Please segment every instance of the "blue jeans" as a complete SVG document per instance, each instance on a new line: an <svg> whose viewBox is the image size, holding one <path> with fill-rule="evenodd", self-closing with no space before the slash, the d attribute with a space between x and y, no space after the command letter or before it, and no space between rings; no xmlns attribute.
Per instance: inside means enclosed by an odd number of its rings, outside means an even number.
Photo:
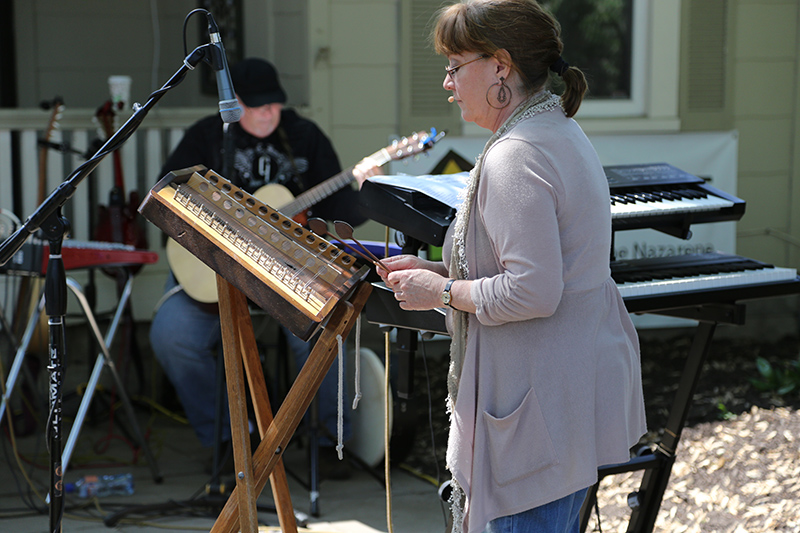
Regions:
<svg viewBox="0 0 800 533"><path fill-rule="evenodd" d="M210 447L214 444L215 415L217 406L216 389L217 358L222 356L219 314L210 312L201 307L182 290L168 297L157 311L150 328L150 342L156 358L175 389L189 422L203 446ZM318 410L320 425L336 438L338 411L338 361L334 361L330 371L326 375L317 394ZM284 328L288 344L295 357L295 363L298 369L304 364L310 353L312 346L298 338ZM224 396L222 414L222 441L230 440L230 428L226 389L223 385L221 392ZM345 395L344 410L344 437L346 441L350 436L349 409ZM166 292L178 284L171 272L166 283ZM319 445L330 446L336 442L321 437Z"/></svg>
<svg viewBox="0 0 800 533"><path fill-rule="evenodd" d="M589 488L578 491L563 498L517 514L498 518L490 522L483 533L579 533L579 513Z"/></svg>

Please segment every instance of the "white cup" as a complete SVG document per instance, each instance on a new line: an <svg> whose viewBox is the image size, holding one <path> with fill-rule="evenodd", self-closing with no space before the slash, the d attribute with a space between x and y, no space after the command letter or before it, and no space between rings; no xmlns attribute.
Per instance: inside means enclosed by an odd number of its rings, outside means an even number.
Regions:
<svg viewBox="0 0 800 533"><path fill-rule="evenodd" d="M125 75L113 75L108 78L109 89L111 94L113 104L123 104L119 106L122 107L130 100L130 90L132 82L132 77Z"/></svg>

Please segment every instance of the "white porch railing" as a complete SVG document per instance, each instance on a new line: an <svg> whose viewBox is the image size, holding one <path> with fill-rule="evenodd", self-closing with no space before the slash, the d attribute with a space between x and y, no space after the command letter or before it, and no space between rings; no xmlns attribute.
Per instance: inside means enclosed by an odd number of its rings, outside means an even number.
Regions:
<svg viewBox="0 0 800 533"><path fill-rule="evenodd" d="M38 196L40 139L44 136L51 112L37 109L2 109L0 113L0 208L10 211L23 221L41 204ZM147 115L141 125L120 149L126 193L136 189L142 198L158 179L164 159L181 138L184 130L196 120L215 111L211 109L162 109L156 108ZM49 149L47 160L47 185L45 195L49 194L86 160L83 156L94 139L105 137L94 120L95 109L66 109L59 121L59 126L50 137L50 142L66 144L72 151L66 152ZM65 204L63 210L72 227L71 237L77 240L93 240L90 213L97 213L97 204L107 205L109 193L114 183L113 158L110 154L79 185L75 194ZM138 318L147 319L162 290L166 264L163 252L161 231L149 222L145 222L149 248L159 253L159 264L148 266L139 273L134 288L134 310ZM128 119L128 115L118 118L119 125ZM81 281L80 273L67 273ZM98 286L98 295L103 294Z"/></svg>

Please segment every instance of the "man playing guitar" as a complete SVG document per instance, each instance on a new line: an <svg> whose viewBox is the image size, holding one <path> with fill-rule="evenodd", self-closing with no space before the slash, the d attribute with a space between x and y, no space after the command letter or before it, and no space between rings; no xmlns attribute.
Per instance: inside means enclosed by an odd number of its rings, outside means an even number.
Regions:
<svg viewBox="0 0 800 533"><path fill-rule="evenodd" d="M340 163L330 141L316 124L284 106L287 99L274 67L264 60L252 58L238 63L231 70L232 81L243 113L239 122L224 126L219 114L202 119L190 127L163 167L159 178L172 171L200 164L214 170L277 210L289 200L341 172ZM169 295L158 308L150 330L151 344L157 358L174 387L190 422L202 444L211 447L214 443L216 358L220 353L220 326L216 305L200 302L191 296L192 288L188 282L180 291L181 267L170 260L171 271L166 288ZM313 215L328 220L343 220L355 227L367 219L358 211L357 190L348 185L352 179L360 185L368 176L377 172L377 167L367 157L349 173L344 186L311 207ZM319 391L319 421L332 435L336 436L338 382L336 371L328 373ZM325 457L336 458L335 443L322 437L320 454L323 477L334 478L347 476L346 463L335 461L326 468ZM299 369L310 353L311 345L284 331ZM279 186L284 193L283 197L259 195L257 190ZM226 419L223 424L223 440L230 440L227 408L223 409ZM349 419L345 417L344 439L349 437Z"/></svg>

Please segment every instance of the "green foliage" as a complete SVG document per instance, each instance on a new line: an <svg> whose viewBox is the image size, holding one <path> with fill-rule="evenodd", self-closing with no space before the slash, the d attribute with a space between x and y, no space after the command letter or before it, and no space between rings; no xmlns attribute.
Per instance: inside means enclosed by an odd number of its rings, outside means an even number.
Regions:
<svg viewBox="0 0 800 533"><path fill-rule="evenodd" d="M760 377L750 379L751 384L759 391L772 393L777 396L782 396L790 393L796 390L800 390L800 359L790 362L782 367L771 363L766 359L759 356L756 360L756 364Z"/></svg>
<svg viewBox="0 0 800 533"><path fill-rule="evenodd" d="M717 416L721 420L731 420L736 418L736 415L728 410L724 403L718 401L717 408L719 412Z"/></svg>

